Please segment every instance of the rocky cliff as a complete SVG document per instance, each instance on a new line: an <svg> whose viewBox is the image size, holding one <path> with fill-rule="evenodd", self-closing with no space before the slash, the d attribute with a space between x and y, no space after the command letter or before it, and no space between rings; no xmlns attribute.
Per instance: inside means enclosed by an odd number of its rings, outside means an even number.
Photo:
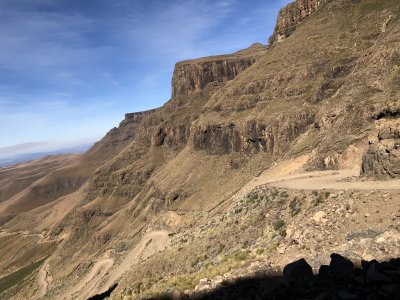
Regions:
<svg viewBox="0 0 400 300"><path fill-rule="evenodd" d="M314 13L321 5L330 0L296 0L295 2L291 3L285 7L280 10L278 16L277 21L273 35L269 38L269 43L272 44L280 42L287 37L295 30L297 25L304 19Z"/></svg>
<svg viewBox="0 0 400 300"><path fill-rule="evenodd" d="M199 92L208 84L214 82L226 82L235 78L240 72L249 67L265 52L267 48L259 44L254 44L249 48L236 53L232 55L209 57L199 59L183 61L176 64L172 81L172 97L180 95L190 95Z"/></svg>
<svg viewBox="0 0 400 300"><path fill-rule="evenodd" d="M385 231L394 230L395 214L388 217L387 211L398 212L399 194L382 193L383 202L376 192L354 192L359 186L368 189L370 183L347 180L358 173L371 131L376 131L376 137L364 157L363 168L365 174L381 172L387 177L398 172L398 132L400 79L400 24L398 0L370 0L366 1L332 0L321 6L322 1L297 1L280 12L276 33L290 34L290 30L297 27L289 39L272 47L257 45L233 54L186 61L177 64L172 83L172 99L155 111L127 114L118 127L113 129L75 164L76 173L87 169L90 179L72 195L52 201L53 209L48 206L19 215L18 230L36 229L37 233L60 243L39 273L52 279L43 287L47 298L56 299L69 294L74 299L86 299L102 290L102 282L120 282L111 299L129 299L146 298L154 287L162 291L180 287L182 291L196 287L199 279L209 277L208 267L226 270L242 265L235 262L263 255L262 261L276 260L276 266L282 266L282 258L301 251L319 260L318 254L337 246L349 253L362 254L373 246L378 255L383 248L374 240L390 239L387 235L379 237ZM20 291L10 289L7 299L37 298L37 281L31 279ZM151 241L147 234L160 231L171 240L164 253L150 254L148 249L158 249L159 236ZM335 169L320 178L304 171ZM358 242L371 232L371 220L376 226L368 245ZM286 176L293 191L277 190ZM378 203L383 203L376 215L371 213ZM400 248L394 241L386 252ZM260 194L249 193L254 186L258 186ZM333 230L342 233L341 237L327 234ZM267 187L271 180L276 180L277 186ZM374 123L378 121L383 127L377 130ZM397 109L385 110L389 103ZM352 192L340 192L349 186ZM7 223L6 228L14 229L13 224ZM40 196L47 192L40 189Z"/></svg>
<svg viewBox="0 0 400 300"><path fill-rule="evenodd" d="M362 175L382 179L400 177L400 119L383 122L378 125L378 133L375 139L371 139L368 151L364 154L362 165Z"/></svg>
<svg viewBox="0 0 400 300"><path fill-rule="evenodd" d="M127 113L125 115L125 121L135 119L142 118L151 114L155 112L158 109L152 109L148 110L139 112Z"/></svg>

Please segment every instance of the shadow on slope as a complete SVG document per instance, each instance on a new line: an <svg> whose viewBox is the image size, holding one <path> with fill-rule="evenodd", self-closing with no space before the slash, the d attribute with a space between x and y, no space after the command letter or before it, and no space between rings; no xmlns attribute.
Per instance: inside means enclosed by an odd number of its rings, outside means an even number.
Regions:
<svg viewBox="0 0 400 300"><path fill-rule="evenodd" d="M233 282L223 282L219 288L196 293L189 296L178 291L150 300L167 300L188 299L207 300L250 299L254 300L263 299L295 300L299 299L338 300L377 299L400 300L400 258L384 262L372 261L363 261L359 267L355 267L352 262L337 254L332 254L329 266L324 265L320 267L319 273L314 275L310 266L304 259L299 260L288 265L284 269L282 275L257 275L253 277L239 279Z"/></svg>
<svg viewBox="0 0 400 300"><path fill-rule="evenodd" d="M100 300L107 299L116 288L118 285L119 284L115 284L109 288L106 292L92 296L93 297L88 298L88 300Z"/></svg>

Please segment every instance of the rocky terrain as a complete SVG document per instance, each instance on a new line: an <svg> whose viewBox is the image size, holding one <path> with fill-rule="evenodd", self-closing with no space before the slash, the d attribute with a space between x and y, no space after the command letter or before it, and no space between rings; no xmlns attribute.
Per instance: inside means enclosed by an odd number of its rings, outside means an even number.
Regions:
<svg viewBox="0 0 400 300"><path fill-rule="evenodd" d="M287 37L291 35L291 33L295 31L297 26L299 25L301 21L312 14L317 11L320 6L330 0L303 0L299 1L296 1L286 6L279 11L278 17L275 29L273 34L269 40L270 44L278 43L282 41Z"/></svg>
<svg viewBox="0 0 400 300"><path fill-rule="evenodd" d="M86 153L72 157L53 158L0 170L0 271L0 299L85 299L107 295L112 299L143 299L161 296L199 297L247 276L274 274L279 277L287 264L305 258L315 275L322 265L330 264L330 253L337 253L357 264L375 259L388 264L372 263L352 271L361 290L365 290L363 281L371 266L387 277L387 271L397 272L400 244L399 112L400 108L400 7L397 0L335 0L327 1L297 0L280 11L275 31L268 46L257 44L232 54L202 58L177 63L173 74L171 99L161 107L147 112L128 113L118 127L112 129ZM297 291L304 297L320 297L318 286L328 280L326 287L347 285L336 281L332 265L309 281L311 285ZM366 295L345 287L342 294L328 294L327 299L359 299ZM278 281L274 298L297 297L280 289ZM398 283L395 275L391 274L391 287L385 287L388 296Z"/></svg>

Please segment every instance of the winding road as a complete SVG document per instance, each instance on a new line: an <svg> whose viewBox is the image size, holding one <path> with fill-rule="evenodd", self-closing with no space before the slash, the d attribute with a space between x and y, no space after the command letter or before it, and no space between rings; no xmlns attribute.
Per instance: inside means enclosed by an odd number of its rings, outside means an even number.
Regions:
<svg viewBox="0 0 400 300"><path fill-rule="evenodd" d="M75 300L86 299L94 295L103 293L109 289L124 273L132 268L136 264L148 258L156 253L164 250L170 243L169 237L167 231L151 231L153 232L146 233L141 240L125 257L120 264L116 265L114 259L110 258L98 259L94 265L84 278L77 283L74 287L68 290L62 295L61 294L60 299L73 299ZM45 285L46 280L40 280L39 282L42 290L46 290Z"/></svg>

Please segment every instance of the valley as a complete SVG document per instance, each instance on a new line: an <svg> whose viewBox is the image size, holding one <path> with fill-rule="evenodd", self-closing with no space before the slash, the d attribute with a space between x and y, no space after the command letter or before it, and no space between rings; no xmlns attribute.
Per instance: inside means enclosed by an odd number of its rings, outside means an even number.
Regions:
<svg viewBox="0 0 400 300"><path fill-rule="evenodd" d="M267 45L256 44L235 53L183 61L176 63L171 84L171 99L157 109L127 114L121 122L85 153L77 155L49 156L40 160L0 169L0 299L88 299L110 292L109 298L127 300L166 297L173 299L194 299L248 276L281 274L287 264L304 257L316 275L321 265L329 264L331 253L337 253L359 265L363 261L389 261L400 256L400 59L400 7L397 0L336 0L316 1L298 0L279 11L275 30ZM340 298L338 293L324 298L322 292L311 299L362 299L356 298ZM398 294L389 289L382 299L397 299Z"/></svg>

